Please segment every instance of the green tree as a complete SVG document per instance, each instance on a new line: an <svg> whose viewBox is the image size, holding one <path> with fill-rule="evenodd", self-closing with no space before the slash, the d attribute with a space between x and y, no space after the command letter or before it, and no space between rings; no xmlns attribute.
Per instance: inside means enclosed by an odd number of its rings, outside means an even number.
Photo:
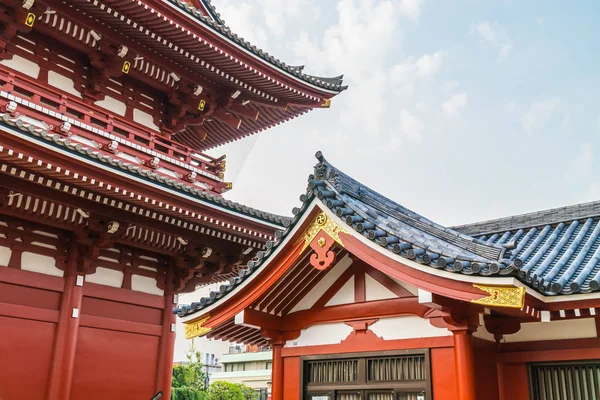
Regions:
<svg viewBox="0 0 600 400"><path fill-rule="evenodd" d="M243 384L237 384L240 389L245 400L258 400L259 394L257 391Z"/></svg>
<svg viewBox="0 0 600 400"><path fill-rule="evenodd" d="M192 344L186 355L188 359L188 364L175 366L174 365L172 382L171 395L172 400L206 400L205 381L205 374L202 369L201 356L201 352L196 349L192 339Z"/></svg>
<svg viewBox="0 0 600 400"><path fill-rule="evenodd" d="M208 389L208 400L245 400L244 396L239 386L235 384L223 381L216 381L211 384Z"/></svg>

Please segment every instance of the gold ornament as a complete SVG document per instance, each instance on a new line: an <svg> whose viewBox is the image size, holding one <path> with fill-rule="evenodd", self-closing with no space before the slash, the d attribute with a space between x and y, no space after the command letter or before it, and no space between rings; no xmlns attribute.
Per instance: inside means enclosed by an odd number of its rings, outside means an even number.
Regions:
<svg viewBox="0 0 600 400"><path fill-rule="evenodd" d="M300 240L304 240L305 242L302 251L303 251L309 246L312 241L318 234L322 230L334 239L335 243L336 242L344 248L344 245L339 237L339 233L348 233L339 226L339 225L327 217L329 216L322 212L317 215ZM318 243L322 248L325 244L324 242L322 246L320 240Z"/></svg>
<svg viewBox="0 0 600 400"><path fill-rule="evenodd" d="M471 300L472 303L489 306L499 307L516 308L522 309L524 305L525 295L525 287L503 287L485 286L474 284L472 286L490 294L488 296L477 300Z"/></svg>
<svg viewBox="0 0 600 400"><path fill-rule="evenodd" d="M191 339L197 337L203 336L210 332L213 329L201 326L211 317L206 315L206 317L197 321L189 323L184 323L185 337L187 339Z"/></svg>

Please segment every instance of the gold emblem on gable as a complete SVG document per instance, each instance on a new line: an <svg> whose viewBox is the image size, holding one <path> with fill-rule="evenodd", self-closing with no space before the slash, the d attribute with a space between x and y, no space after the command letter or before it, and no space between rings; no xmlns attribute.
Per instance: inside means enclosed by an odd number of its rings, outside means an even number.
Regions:
<svg viewBox="0 0 600 400"><path fill-rule="evenodd" d="M304 240L304 245L302 251L306 249L317 235L322 231L328 234L336 242L344 248L344 245L339 237L339 233L348 233L341 228L338 224L329 218L325 213L322 212L317 215L300 240ZM321 241L317 244L321 247L325 246L325 241Z"/></svg>
<svg viewBox="0 0 600 400"><path fill-rule="evenodd" d="M210 332L213 329L208 327L203 327L203 324L211 317L206 315L206 317L197 321L189 323L184 323L185 339L191 339L197 337L203 336Z"/></svg>
<svg viewBox="0 0 600 400"><path fill-rule="evenodd" d="M473 303L487 306L500 307L517 308L521 309L524 305L525 295L525 287L498 287L473 284L474 287L488 293L489 295L480 299L470 301Z"/></svg>

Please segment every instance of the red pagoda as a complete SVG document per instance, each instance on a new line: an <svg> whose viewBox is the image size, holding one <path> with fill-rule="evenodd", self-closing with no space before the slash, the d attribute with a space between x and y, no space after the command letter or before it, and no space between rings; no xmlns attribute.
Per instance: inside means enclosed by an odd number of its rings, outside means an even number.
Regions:
<svg viewBox="0 0 600 400"><path fill-rule="evenodd" d="M169 399L175 328L173 309L179 293L192 291L199 285L233 278L288 220L223 199L220 195L232 187L224 178L226 159L209 157L203 151L267 129L316 108L329 107L331 98L343 90L342 77L322 78L304 74L302 66L289 66L230 32L208 0L126 0L0 0L0 339L0 399L149 399L156 395Z"/></svg>

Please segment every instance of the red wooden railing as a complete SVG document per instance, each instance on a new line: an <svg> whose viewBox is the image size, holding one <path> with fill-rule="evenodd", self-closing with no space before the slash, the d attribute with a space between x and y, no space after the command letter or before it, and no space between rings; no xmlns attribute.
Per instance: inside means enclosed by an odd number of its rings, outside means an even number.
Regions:
<svg viewBox="0 0 600 400"><path fill-rule="evenodd" d="M59 89L43 84L30 77L15 72L0 66L0 90L8 92L16 96L48 109L53 110L63 115L91 126L167 157L173 160L160 160L162 164L186 177L192 166L213 176L212 177L198 174L198 178L204 180L209 179L214 187L219 194L226 184L222 182L223 172L225 168L225 155L217 158L205 154L194 152L188 147L160 134L136 122L131 121L93 104L89 104ZM90 140L103 142L107 139L87 129L79 129L76 133ZM134 147L128 146L134 154L140 151ZM183 163L184 167L176 164L175 160ZM152 155L146 154L147 159Z"/></svg>

